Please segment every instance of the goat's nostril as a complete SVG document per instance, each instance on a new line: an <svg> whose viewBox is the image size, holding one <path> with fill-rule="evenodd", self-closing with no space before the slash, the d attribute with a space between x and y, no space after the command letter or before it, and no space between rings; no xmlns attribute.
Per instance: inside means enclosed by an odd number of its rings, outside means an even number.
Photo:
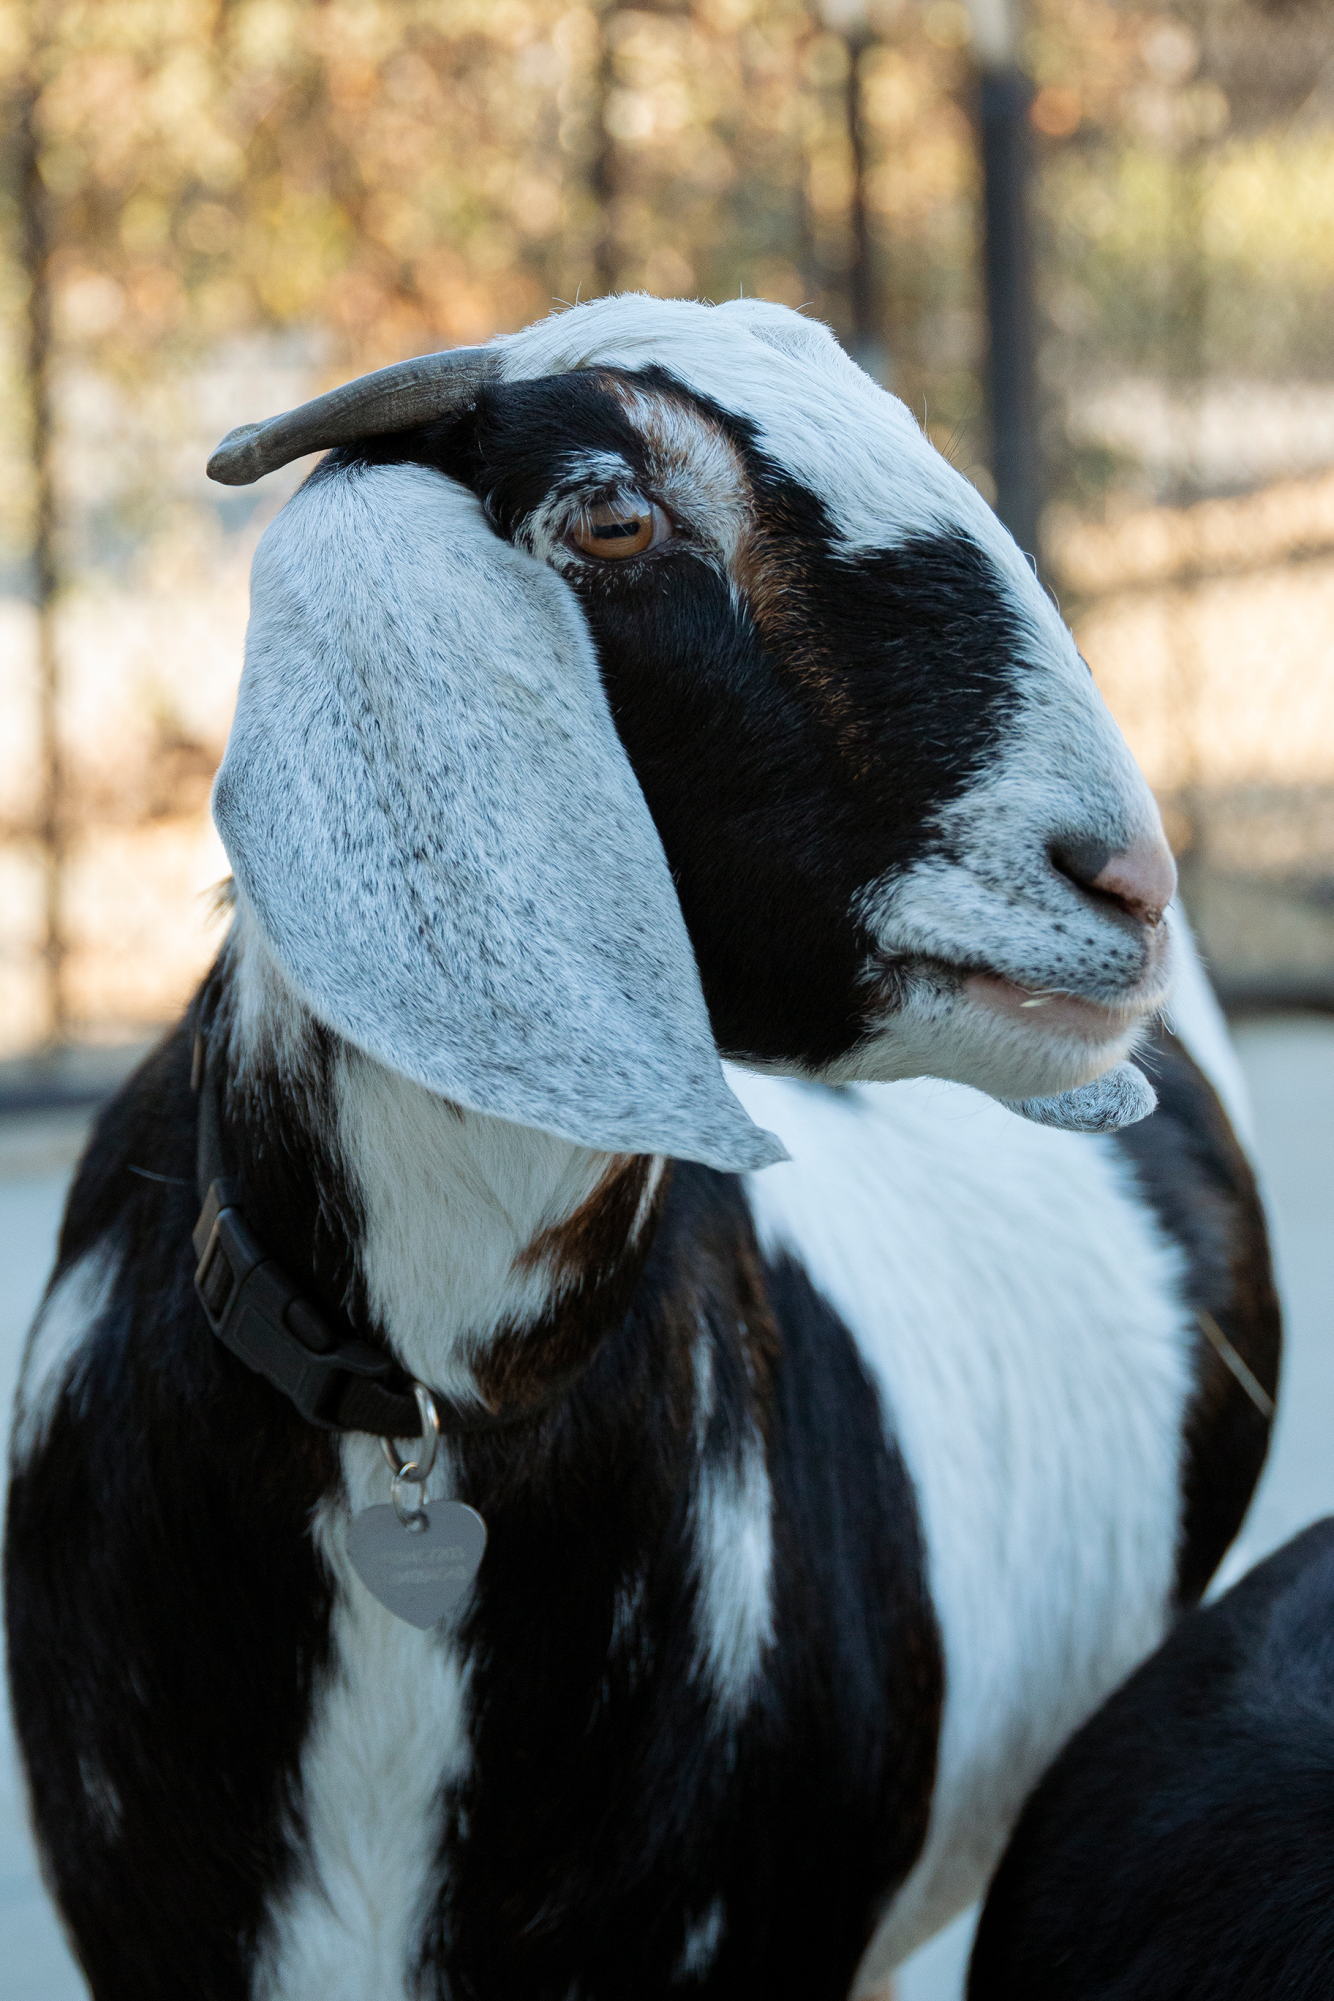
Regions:
<svg viewBox="0 0 1334 2001"><path fill-rule="evenodd" d="M1112 850L1108 844L1093 837L1077 835L1064 835L1051 844L1050 853L1054 867L1081 888L1092 889L1099 875L1112 859Z"/></svg>
<svg viewBox="0 0 1334 2001"><path fill-rule="evenodd" d="M1115 852L1092 838L1067 837L1052 845L1051 856L1056 868L1079 886L1113 901L1140 923L1157 926L1177 887L1177 873L1173 858L1160 834L1143 837L1125 850Z"/></svg>

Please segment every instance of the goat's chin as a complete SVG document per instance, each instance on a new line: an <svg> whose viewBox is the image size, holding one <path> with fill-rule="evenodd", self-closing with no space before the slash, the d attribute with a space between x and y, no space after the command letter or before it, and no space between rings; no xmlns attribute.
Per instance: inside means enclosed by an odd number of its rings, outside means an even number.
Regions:
<svg viewBox="0 0 1334 2001"><path fill-rule="evenodd" d="M1162 997L1156 994L1109 1006L1065 994L1037 995L995 975L972 975L947 994L932 986L919 995L909 992L885 1025L821 1073L825 1082L892 1081L926 1074L965 1084L998 1098L1013 1100L1053 1097L1092 1082L1129 1056Z"/></svg>

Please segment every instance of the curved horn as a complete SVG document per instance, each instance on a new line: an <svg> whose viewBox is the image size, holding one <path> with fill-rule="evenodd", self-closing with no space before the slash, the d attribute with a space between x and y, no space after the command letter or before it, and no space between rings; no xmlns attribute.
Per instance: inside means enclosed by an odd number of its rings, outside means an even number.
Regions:
<svg viewBox="0 0 1334 2001"><path fill-rule="evenodd" d="M498 357L485 347L448 350L409 359L360 377L300 406L262 422L241 425L227 434L208 461L208 477L229 486L245 485L300 456L363 438L404 429L432 420L468 401L496 368Z"/></svg>

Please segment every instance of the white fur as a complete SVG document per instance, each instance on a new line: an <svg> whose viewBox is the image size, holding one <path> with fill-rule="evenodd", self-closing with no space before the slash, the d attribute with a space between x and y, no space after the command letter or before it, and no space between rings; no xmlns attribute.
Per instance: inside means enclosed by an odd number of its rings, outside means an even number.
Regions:
<svg viewBox="0 0 1334 2001"><path fill-rule="evenodd" d="M19 1471L44 1444L79 1348L107 1307L120 1265L112 1245L103 1239L69 1267L47 1296L28 1335L15 1401L10 1460L15 1471Z"/></svg>
<svg viewBox="0 0 1334 2001"><path fill-rule="evenodd" d="M376 1441L349 1437L341 1446L348 1501L326 1501L318 1512L313 1534L337 1589L329 1668L316 1694L313 1724L300 1763L305 1834L297 1880L269 1915L253 1989L257 2001L405 2001L417 1990L409 1975L423 1921L439 1881L434 1867L445 1791L467 1768L467 1671L446 1625L424 1633L387 1613L360 1584L347 1559L345 1537L351 1512L389 1498L389 1475ZM446 1482L433 1475L431 1493Z"/></svg>
<svg viewBox="0 0 1334 2001"><path fill-rule="evenodd" d="M648 445L655 489L668 507L686 523L705 550L712 550L724 575L733 573L752 526L752 497L747 473L733 444L715 422L676 400L648 390L634 391L622 385L615 391L628 418Z"/></svg>
<svg viewBox="0 0 1334 2001"><path fill-rule="evenodd" d="M726 1911L722 1897L715 1897L700 1916L687 1928L685 1943L674 1974L674 1980L680 1983L703 1978L712 1966L726 1930Z"/></svg>
<svg viewBox="0 0 1334 2001"><path fill-rule="evenodd" d="M451 1396L467 1398L472 1388L471 1362L501 1324L521 1329L534 1323L553 1296L553 1277L545 1267L515 1268L521 1253L541 1231L563 1222L594 1192L612 1158L562 1139L459 1108L346 1046L338 1057L335 1079L338 1151L364 1206L362 1266L372 1312L391 1333L395 1351L409 1372Z"/></svg>
<svg viewBox="0 0 1334 2001"><path fill-rule="evenodd" d="M1143 1073L1129 1062L1121 1062L1091 1082L1059 1095L1018 1101L1000 1100L1009 1110L1038 1123L1066 1130L1099 1133L1114 1132L1151 1115L1157 1105L1157 1094Z"/></svg>
<svg viewBox="0 0 1334 2001"><path fill-rule="evenodd" d="M1179 1300L1179 1254L1162 1239L1109 1141L1034 1127L964 1088L926 1080L823 1094L740 1073L733 1080L755 1114L781 1123L793 1161L746 1183L763 1247L794 1253L851 1330L879 1387L916 1492L945 1657L946 1701L927 1849L885 1920L865 1963L870 1986L983 1888L1024 1796L1064 1737L1160 1636L1176 1561L1180 1424L1192 1381L1189 1318Z"/></svg>
<svg viewBox="0 0 1334 2001"><path fill-rule="evenodd" d="M316 1138L329 1141L324 1109L312 1101L309 1085L313 1069L311 1046L314 1017L285 974L279 960L254 917L240 888L233 884L233 918L225 946L234 1002L227 1056L228 1071L234 1083L257 1079L275 1068L285 1088L296 1093L302 1116L310 1121Z"/></svg>
<svg viewBox="0 0 1334 2001"><path fill-rule="evenodd" d="M214 792L214 813L247 906L285 973L322 1021L393 1069L467 1106L614 1152L662 1152L731 1169L782 1157L776 1141L752 1128L721 1078L692 952L657 833L612 723L587 629L573 592L553 571L493 533L475 496L431 470L402 464L328 476L304 486L265 533L255 559L246 663L230 740Z"/></svg>
<svg viewBox="0 0 1334 2001"><path fill-rule="evenodd" d="M403 1366L422 1382L463 1401L476 1394L473 1366L497 1331L530 1327L571 1280L571 1274L520 1258L538 1235L565 1222L595 1191L617 1158L545 1131L465 1109L342 1041L335 1046L328 1102L314 1097L307 1087L313 1018L257 927L244 897L240 898L227 946L236 1004L228 1054L238 1080L276 1064L285 1087L300 1092L302 1117L338 1160L358 1201L364 1225L359 1256L369 1307ZM633 1243L647 1222L666 1162L654 1157L627 1238Z"/></svg>
<svg viewBox="0 0 1334 2001"><path fill-rule="evenodd" d="M744 1439L738 1458L701 1465L694 1515L697 1598L697 1664L709 1679L720 1714L729 1720L744 1711L765 1649L774 1640L771 1589L772 1551L772 1497L761 1439L753 1432Z"/></svg>
<svg viewBox="0 0 1334 2001"><path fill-rule="evenodd" d="M715 1400L712 1337L706 1326L701 1325L692 1352L692 1367L695 1389L695 1438L697 1450L702 1454L704 1449Z"/></svg>

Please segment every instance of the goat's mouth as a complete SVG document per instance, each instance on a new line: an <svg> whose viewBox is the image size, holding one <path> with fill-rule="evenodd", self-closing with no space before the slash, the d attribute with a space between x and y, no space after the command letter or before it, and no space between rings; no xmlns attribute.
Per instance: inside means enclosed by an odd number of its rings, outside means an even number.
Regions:
<svg viewBox="0 0 1334 2001"><path fill-rule="evenodd" d="M1130 1055L1142 1029L1168 997L1167 956L1158 956L1136 979L1081 993L1071 983L1043 985L972 958L915 955L880 956L872 973L866 1032L857 1046L823 1073L829 1081L888 1080L922 1074L950 1078L1006 1099L1054 1096L1090 1082Z"/></svg>
<svg viewBox="0 0 1334 2001"><path fill-rule="evenodd" d="M1164 1004L1171 986L1166 953L1159 953L1134 982L1119 983L1109 992L1080 992L1071 984L1041 984L974 960L955 960L923 955L883 957L873 975L871 1014L888 1017L931 994L936 1004L957 1008L961 1002L1038 1035L1072 1035L1094 1044L1118 1039L1133 1031Z"/></svg>
<svg viewBox="0 0 1334 2001"><path fill-rule="evenodd" d="M1062 988L1033 988L992 970L967 972L960 983L963 997L970 1003L1041 1035L1057 1033L1095 1044L1118 1040L1139 1026L1166 999L1166 983L1156 978L1143 980L1131 992L1112 1000L1087 996Z"/></svg>

